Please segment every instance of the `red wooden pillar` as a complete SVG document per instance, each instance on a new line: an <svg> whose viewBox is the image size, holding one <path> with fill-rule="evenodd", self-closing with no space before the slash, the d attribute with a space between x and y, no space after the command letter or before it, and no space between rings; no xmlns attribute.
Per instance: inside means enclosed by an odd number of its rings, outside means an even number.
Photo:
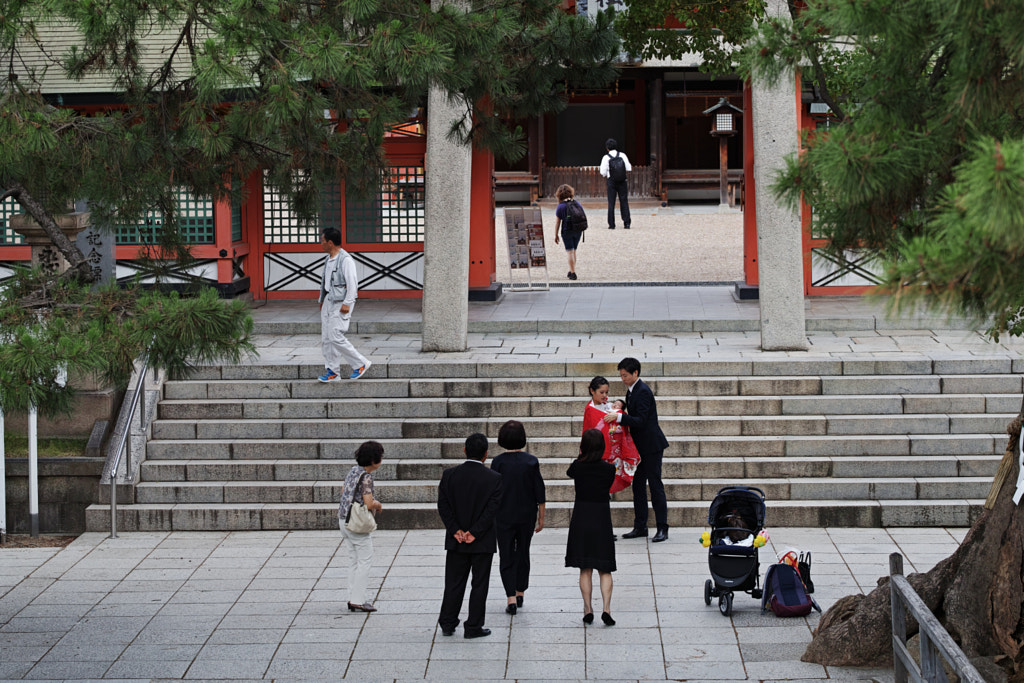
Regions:
<svg viewBox="0 0 1024 683"><path fill-rule="evenodd" d="M473 288L487 288L494 282L496 269L495 258L496 245L495 240L495 214L493 180L494 159L492 152L474 147L472 155L469 257L470 261L468 287Z"/></svg>
<svg viewBox="0 0 1024 683"><path fill-rule="evenodd" d="M243 215L243 237L248 245L249 252L247 272L250 276L250 291L255 300L267 300L267 294L264 287L264 255L268 249L264 241L263 191L262 174L260 169L252 172L245 182L246 186L246 192Z"/></svg>
<svg viewBox="0 0 1024 683"><path fill-rule="evenodd" d="M213 210L214 226L214 245L217 257L217 282L221 285L229 285L233 280L233 273L232 264L234 254L232 240L232 215L230 198L223 198L214 202Z"/></svg>
<svg viewBox="0 0 1024 683"><path fill-rule="evenodd" d="M754 174L754 146L752 96L750 81L744 83L743 94L743 148L744 190L743 194L744 204L743 215L744 237L744 254L743 261L744 265L745 283L752 286L758 285L756 205Z"/></svg>

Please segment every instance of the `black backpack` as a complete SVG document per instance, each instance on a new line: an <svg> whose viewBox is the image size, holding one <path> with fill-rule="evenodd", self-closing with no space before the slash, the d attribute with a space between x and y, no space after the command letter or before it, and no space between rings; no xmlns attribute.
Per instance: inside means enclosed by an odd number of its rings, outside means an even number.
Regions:
<svg viewBox="0 0 1024 683"><path fill-rule="evenodd" d="M779 563L769 566L764 579L762 599L762 613L770 609L776 616L785 617L806 616L813 608L821 613L821 609L817 604L808 594L797 570L789 564Z"/></svg>
<svg viewBox="0 0 1024 683"><path fill-rule="evenodd" d="M615 156L609 155L609 178L615 182L621 182L627 180L627 174L624 160L622 158L620 153Z"/></svg>
<svg viewBox="0 0 1024 683"><path fill-rule="evenodd" d="M578 201L571 200L566 203L566 215L565 220L566 226L566 230L575 233L581 233L587 229L588 223L586 215L582 207Z"/></svg>

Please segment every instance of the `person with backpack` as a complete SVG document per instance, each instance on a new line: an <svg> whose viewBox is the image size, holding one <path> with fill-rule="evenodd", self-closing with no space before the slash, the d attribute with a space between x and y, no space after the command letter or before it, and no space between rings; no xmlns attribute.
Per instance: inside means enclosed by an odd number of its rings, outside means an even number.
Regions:
<svg viewBox="0 0 1024 683"><path fill-rule="evenodd" d="M627 173L632 170L629 160L625 154L617 150L617 143L615 139L609 138L606 142L606 155L601 159L600 172L607 180L608 214L608 229L615 229L615 218L614 213L616 196L619 200L621 217L625 229L631 229L631 220L628 202L628 192Z"/></svg>
<svg viewBox="0 0 1024 683"><path fill-rule="evenodd" d="M582 235L587 228L587 220L584 210L578 201L574 199L574 188L564 183L556 191L556 197L560 202L556 209L555 244L559 244L559 235L567 253L569 269L567 276L569 280L578 280L575 270L576 262L576 251Z"/></svg>

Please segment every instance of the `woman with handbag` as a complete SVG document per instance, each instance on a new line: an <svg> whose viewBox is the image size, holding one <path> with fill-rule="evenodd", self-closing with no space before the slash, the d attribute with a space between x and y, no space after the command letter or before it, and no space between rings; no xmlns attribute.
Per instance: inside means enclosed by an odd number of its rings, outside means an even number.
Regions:
<svg viewBox="0 0 1024 683"><path fill-rule="evenodd" d="M362 444L355 452L356 464L348 473L343 486L339 508L339 525L345 540L350 542L349 596L348 607L349 611L375 612L376 608L366 599L368 578L373 556L372 531L377 528L373 514L383 509L381 503L374 498L374 481L371 474L380 467L383 454L383 445L371 440Z"/></svg>

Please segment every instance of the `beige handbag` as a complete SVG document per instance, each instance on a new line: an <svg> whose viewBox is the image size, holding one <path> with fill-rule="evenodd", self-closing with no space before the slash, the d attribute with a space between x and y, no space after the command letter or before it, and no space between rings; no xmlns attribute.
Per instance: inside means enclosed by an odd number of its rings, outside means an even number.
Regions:
<svg viewBox="0 0 1024 683"><path fill-rule="evenodd" d="M360 490L365 472L359 479L356 486L352 504L348 512L345 523L345 528L352 533L365 534L373 532L377 529L377 525L374 515L366 506L361 499L357 500L357 496Z"/></svg>

